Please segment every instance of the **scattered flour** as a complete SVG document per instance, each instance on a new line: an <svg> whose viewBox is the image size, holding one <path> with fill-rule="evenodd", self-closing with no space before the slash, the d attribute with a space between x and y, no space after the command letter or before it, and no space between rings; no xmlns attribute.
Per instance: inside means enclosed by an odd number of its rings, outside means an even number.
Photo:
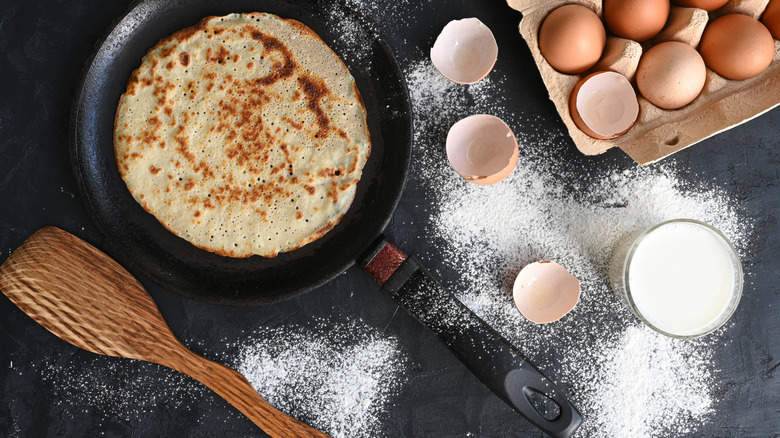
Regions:
<svg viewBox="0 0 780 438"><path fill-rule="evenodd" d="M361 323L355 322L334 327L306 327L290 326L262 329L248 339L240 342L241 347L235 366L268 401L279 409L314 426L334 437L374 437L385 436L381 421L387 414L386 408L402 385L406 361L395 338L383 336Z"/></svg>
<svg viewBox="0 0 780 438"><path fill-rule="evenodd" d="M692 433L697 425L714 414L713 403L710 385L714 380L711 362L711 351L708 344L689 341L684 345L680 345L680 341L657 334L647 327L628 326L619 342L596 342L595 351L576 350L570 351L570 362L592 362L585 366L578 364L572 365L579 369L575 390L582 395L591 413L597 421L585 421L583 431L595 436L624 437L645 437L662 435L662 431L668 434L683 435Z"/></svg>
<svg viewBox="0 0 780 438"><path fill-rule="evenodd" d="M388 336L358 320L336 324L320 321L307 326L287 325L276 327L261 327L238 341L224 340L225 350L216 361L227 364L243 374L261 395L277 408L337 438L344 437L385 437L382 421L387 419L388 409L405 381L403 371L408 367L408 360L396 338ZM71 361L45 362L40 373L42 380L51 386L57 398L70 400L74 405L92 410L100 423L119 420L127 423L146 424L143 420L158 414L161 405L167 409L193 406L193 401L201 399L209 390L183 375L160 366L161 373L149 373L147 367L157 366L116 358L109 360L95 357L101 366L91 366ZM202 347L201 343L194 342L195 348ZM236 410L235 417L242 415Z"/></svg>
<svg viewBox="0 0 780 438"><path fill-rule="evenodd" d="M717 384L717 371L711 354L724 340L724 329L695 341L672 340L643 327L609 289L607 277L611 254L621 239L662 221L680 217L699 219L721 229L743 255L753 226L720 189L712 187L693 189L679 179L673 165L635 166L602 160L600 169L576 168L555 154L567 145L564 132L543 132L534 115L525 115L517 104L509 105L499 91L505 80L494 73L473 86L451 84L435 70L424 55L405 71L415 114L415 152L413 177L425 188L431 220L422 238L435 242L435 251L422 257L433 265L439 264L458 280L449 286L468 307L519 347L543 370L561 384L586 418L578 436L678 436L692 432L715 414L713 389ZM520 144L520 159L511 177L496 185L484 187L465 182L448 166L443 143L450 126L463 117L479 113L495 114L514 128ZM582 299L572 313L555 324L537 325L525 320L512 304L511 289L514 277L524 265L539 260L556 260L582 281Z"/></svg>
<svg viewBox="0 0 780 438"><path fill-rule="evenodd" d="M107 360L94 356L88 360L101 363L93 366L68 358L55 363L47 359L44 363L40 374L42 381L50 385L57 399L70 401L76 410L90 408L99 423L119 420L131 423L142 423L144 418L152 418L161 405L176 408L190 405L192 400L197 399L204 389L188 377L158 365L144 364L126 359L114 358ZM156 367L164 371L157 373L149 372L150 367Z"/></svg>

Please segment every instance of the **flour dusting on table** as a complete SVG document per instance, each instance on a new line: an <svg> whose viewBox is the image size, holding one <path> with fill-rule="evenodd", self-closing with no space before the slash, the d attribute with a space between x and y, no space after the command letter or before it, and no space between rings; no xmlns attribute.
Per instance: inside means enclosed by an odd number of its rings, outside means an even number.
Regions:
<svg viewBox="0 0 780 438"><path fill-rule="evenodd" d="M106 358L94 355L87 356L79 352L79 357L67 356L45 360L41 367L40 376L43 382L50 385L58 405L65 399L80 409L90 409L99 423L118 421L141 423L149 419L155 418L160 406L165 406L169 409L190 406L192 400L199 399L205 389L187 376L158 365L121 358ZM67 418L68 410L73 408L64 407L63 417Z"/></svg>
<svg viewBox="0 0 780 438"><path fill-rule="evenodd" d="M403 383L402 371L406 366L407 360L400 350L397 338L384 336L362 323L354 322L333 327L314 327L288 326L258 329L253 335L239 342L239 353L234 367L275 407L308 423L334 437L376 437L385 436L381 421L388 415L387 409Z"/></svg>
<svg viewBox="0 0 780 438"><path fill-rule="evenodd" d="M720 188L710 187L688 188L671 163L644 167L599 157L601 168L586 171L557 156L564 147L571 147L562 131L543 132L532 108L527 115L520 101L506 102L499 91L505 79L494 72L476 85L462 86L446 81L423 56L406 70L415 116L415 150L413 178L425 187L432 218L421 237L435 242L435 252L422 255L428 264L438 264L459 279L448 288L466 305L516 345L567 392L586 418L578 436L680 436L694 431L713 417L717 400L713 390L718 386L717 364L712 361L714 349L725 341L729 325L697 341L669 339L642 326L610 289L607 278L610 257L617 244L632 233L672 218L691 218L710 223L723 232L744 257L752 225ZM493 114L505 120L514 130L521 146L518 166L506 181L487 187L465 182L449 167L443 146L449 127L463 117L480 113ZM555 260L582 281L582 298L573 311L558 322L539 326L524 319L514 306L511 294L512 282L523 265L540 260Z"/></svg>

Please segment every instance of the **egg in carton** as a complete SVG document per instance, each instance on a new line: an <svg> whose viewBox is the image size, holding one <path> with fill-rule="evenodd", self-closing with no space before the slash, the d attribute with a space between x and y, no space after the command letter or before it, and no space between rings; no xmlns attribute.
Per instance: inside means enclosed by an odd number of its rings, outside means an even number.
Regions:
<svg viewBox="0 0 780 438"><path fill-rule="evenodd" d="M758 116L780 104L780 42L774 40L775 52L770 66L757 76L742 80L729 80L707 68L704 86L700 94L690 103L678 109L668 110L655 106L637 92L639 115L634 125L622 135L608 140L601 140L589 136L579 129L570 114L569 105L570 94L579 81L593 72L612 71L622 74L636 87L636 72L643 53L659 43L667 41L680 41L697 49L705 28L709 22L725 14L738 13L759 19L770 0L730 0L723 6L711 12L696 8L680 7L672 3L668 20L659 34L642 43L613 36L607 28L607 38L602 56L593 67L579 74L563 74L553 68L542 55L538 43L539 27L550 12L565 4L578 4L588 7L603 20L603 4L601 0L563 1L547 0L507 0L508 5L524 14L518 28L529 47L549 93L577 148L586 155L598 155L617 145L636 162L645 165L650 164L698 142Z"/></svg>

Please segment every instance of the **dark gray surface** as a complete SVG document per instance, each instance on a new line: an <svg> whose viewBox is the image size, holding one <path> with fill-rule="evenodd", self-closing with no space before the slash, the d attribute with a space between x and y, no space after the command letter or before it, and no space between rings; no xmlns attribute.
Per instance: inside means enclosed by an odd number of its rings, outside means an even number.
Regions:
<svg viewBox="0 0 780 438"><path fill-rule="evenodd" d="M79 1L5 2L0 5L0 258L4 260L26 237L44 225L57 225L101 247L102 239L89 220L76 192L68 155L68 113L81 69L95 44L127 6L126 2ZM41 436L262 436L255 427L219 398L197 389L197 384L157 366L100 357L76 349L45 331L4 298L0 298L0 380L3 384L0 405L0 435ZM176 335L185 340L199 340L190 346L197 352L213 357L224 351L223 340L238 337L260 325L280 326L288 323L361 318L372 327L398 337L411 361L395 404L389 407L384 426L390 436L539 436L532 426L482 386L433 336L386 297L355 267L322 288L286 302L262 307L234 308L213 306L180 298L141 278ZM777 435L780 430L780 280L777 265L780 254L780 224L776 223L780 206L778 125L780 112L776 110L673 156L681 175L688 183L713 182L738 201L757 222L752 255L743 261L749 273L744 297L734 318L733 341L722 347L715 358L724 378L717 382L717 414L694 435L758 437ZM451 19L477 16L496 33L500 50L496 71L517 81L507 81L505 92L517 106L544 119L549 128L560 129L562 124L550 101L524 42L515 30L521 16L500 1L442 1L419 3L381 0L366 10L376 21L404 67L428 51L438 31ZM159 384L183 387L178 396L186 402L143 405L144 414L108 416L76 395L55 391L42 364L48 363L105 370L98 384L128 389L139 375L149 377L130 393L141 396ZM413 174L386 234L410 253L435 254L436 249L419 239L429 213L417 206L427 200L419 175ZM581 156L570 142L562 142L555 152L569 159L571 169L581 168L583 175L604 167L629 167L632 161L617 150L595 158ZM133 412L140 402L131 398L114 411ZM446 273L442 262L431 259L428 269Z"/></svg>

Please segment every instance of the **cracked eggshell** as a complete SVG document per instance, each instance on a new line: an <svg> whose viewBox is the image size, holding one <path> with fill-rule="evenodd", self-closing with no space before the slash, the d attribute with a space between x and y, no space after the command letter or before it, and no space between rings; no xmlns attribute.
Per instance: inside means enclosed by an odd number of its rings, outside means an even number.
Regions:
<svg viewBox="0 0 780 438"><path fill-rule="evenodd" d="M447 157L452 167L466 180L475 184L486 185L494 184L506 178L515 168L519 155L517 138L507 124L495 116L484 114L468 116L454 124L449 131L446 141Z"/></svg>
<svg viewBox="0 0 780 438"><path fill-rule="evenodd" d="M462 84L469 84L477 82L485 77L492 69L497 59L498 47L492 32L478 18L468 18L460 20L454 20L448 23L437 38L430 52L431 59L433 64L441 74L451 81Z"/></svg>
<svg viewBox="0 0 780 438"><path fill-rule="evenodd" d="M589 136L599 139L610 139L621 135L630 129L637 120L639 113L639 104L634 89L626 77L619 73L608 71L603 71L591 74L579 81L575 86L570 96L569 103L570 115L577 126Z"/></svg>
<svg viewBox="0 0 780 438"><path fill-rule="evenodd" d="M573 309L579 300L580 294L580 281L558 263L551 261L540 261L525 266L518 275L515 281L513 289L513 295L516 306L523 316L533 322L540 324L557 321Z"/></svg>

